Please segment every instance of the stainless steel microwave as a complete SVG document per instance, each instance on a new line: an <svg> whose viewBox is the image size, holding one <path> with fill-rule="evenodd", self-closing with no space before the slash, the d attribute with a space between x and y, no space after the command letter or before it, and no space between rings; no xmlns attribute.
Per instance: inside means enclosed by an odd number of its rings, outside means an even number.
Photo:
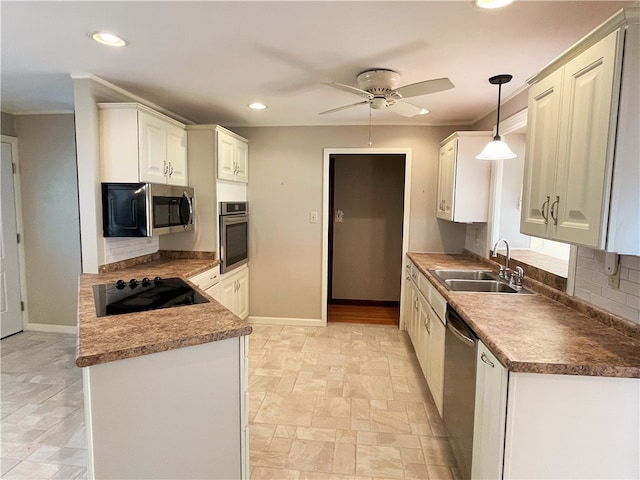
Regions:
<svg viewBox="0 0 640 480"><path fill-rule="evenodd" d="M193 205L194 191L192 187L187 187L145 183L102 183L103 237L144 237L192 230L194 225L194 214Z"/></svg>

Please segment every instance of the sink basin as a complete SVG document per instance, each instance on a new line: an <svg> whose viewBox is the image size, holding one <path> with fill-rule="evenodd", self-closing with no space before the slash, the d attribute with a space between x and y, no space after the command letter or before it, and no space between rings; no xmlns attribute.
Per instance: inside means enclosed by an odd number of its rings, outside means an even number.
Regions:
<svg viewBox="0 0 640 480"><path fill-rule="evenodd" d="M496 280L475 280L453 279L447 279L444 283L450 290L455 291L478 292L512 293L518 293L518 291L507 284Z"/></svg>
<svg viewBox="0 0 640 480"><path fill-rule="evenodd" d="M458 292L508 293L533 294L535 293L525 288L517 289L509 285L508 282L500 278L497 273L485 270L440 269L429 270L448 290Z"/></svg>
<svg viewBox="0 0 640 480"><path fill-rule="evenodd" d="M467 280L497 280L498 278L497 274L491 271L481 270L463 270L437 269L430 271L435 275L442 280L454 279Z"/></svg>

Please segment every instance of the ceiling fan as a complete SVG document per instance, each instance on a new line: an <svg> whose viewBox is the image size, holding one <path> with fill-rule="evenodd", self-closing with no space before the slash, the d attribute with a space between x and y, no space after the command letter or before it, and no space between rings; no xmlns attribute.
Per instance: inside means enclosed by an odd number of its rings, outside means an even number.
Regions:
<svg viewBox="0 0 640 480"><path fill-rule="evenodd" d="M358 87L342 84L337 82L325 83L326 85L361 96L365 100L325 111L319 114L329 114L357 106L367 104L373 109L388 109L402 116L411 117L420 114L427 114L428 110L403 101L406 98L435 93L453 88L454 86L448 78L441 78L423 81L397 88L400 77L398 72L388 69L372 69L361 72L356 79Z"/></svg>

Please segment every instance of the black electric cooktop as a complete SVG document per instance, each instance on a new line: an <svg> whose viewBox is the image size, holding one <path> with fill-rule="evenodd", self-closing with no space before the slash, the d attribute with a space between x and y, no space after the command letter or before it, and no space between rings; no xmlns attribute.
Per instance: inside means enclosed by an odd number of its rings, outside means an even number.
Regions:
<svg viewBox="0 0 640 480"><path fill-rule="evenodd" d="M95 285L93 287L96 312L98 317L162 309L210 302L205 297L196 291L181 278L169 278L165 279L158 277L151 279L146 277L141 280L132 279L128 282L119 279L116 283Z"/></svg>

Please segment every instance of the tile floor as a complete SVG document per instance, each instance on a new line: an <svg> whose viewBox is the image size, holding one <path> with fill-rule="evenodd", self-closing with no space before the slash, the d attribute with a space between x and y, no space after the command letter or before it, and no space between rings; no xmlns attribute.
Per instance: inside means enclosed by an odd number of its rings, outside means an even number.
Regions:
<svg viewBox="0 0 640 480"><path fill-rule="evenodd" d="M0 388L1 394L0 420L1 458L1 479L73 479L86 478L86 442L85 437L81 370L75 366L76 339L74 335L67 335L37 332L25 332L4 339L0 342L1 366Z"/></svg>
<svg viewBox="0 0 640 480"><path fill-rule="evenodd" d="M250 341L250 453L251 479L452 479L460 478L443 427L420 370L408 336L396 327L353 324L329 324L328 328L308 327L255 326ZM1 403L0 413L1 479L86 479L86 449L83 416L81 370L75 366L75 336L27 331L1 341Z"/></svg>
<svg viewBox="0 0 640 480"><path fill-rule="evenodd" d="M250 451L251 479L450 479L459 477L444 428L429 392L407 335L396 327L338 323L330 323L327 328L307 327L255 326L250 339L249 371L250 419Z"/></svg>

